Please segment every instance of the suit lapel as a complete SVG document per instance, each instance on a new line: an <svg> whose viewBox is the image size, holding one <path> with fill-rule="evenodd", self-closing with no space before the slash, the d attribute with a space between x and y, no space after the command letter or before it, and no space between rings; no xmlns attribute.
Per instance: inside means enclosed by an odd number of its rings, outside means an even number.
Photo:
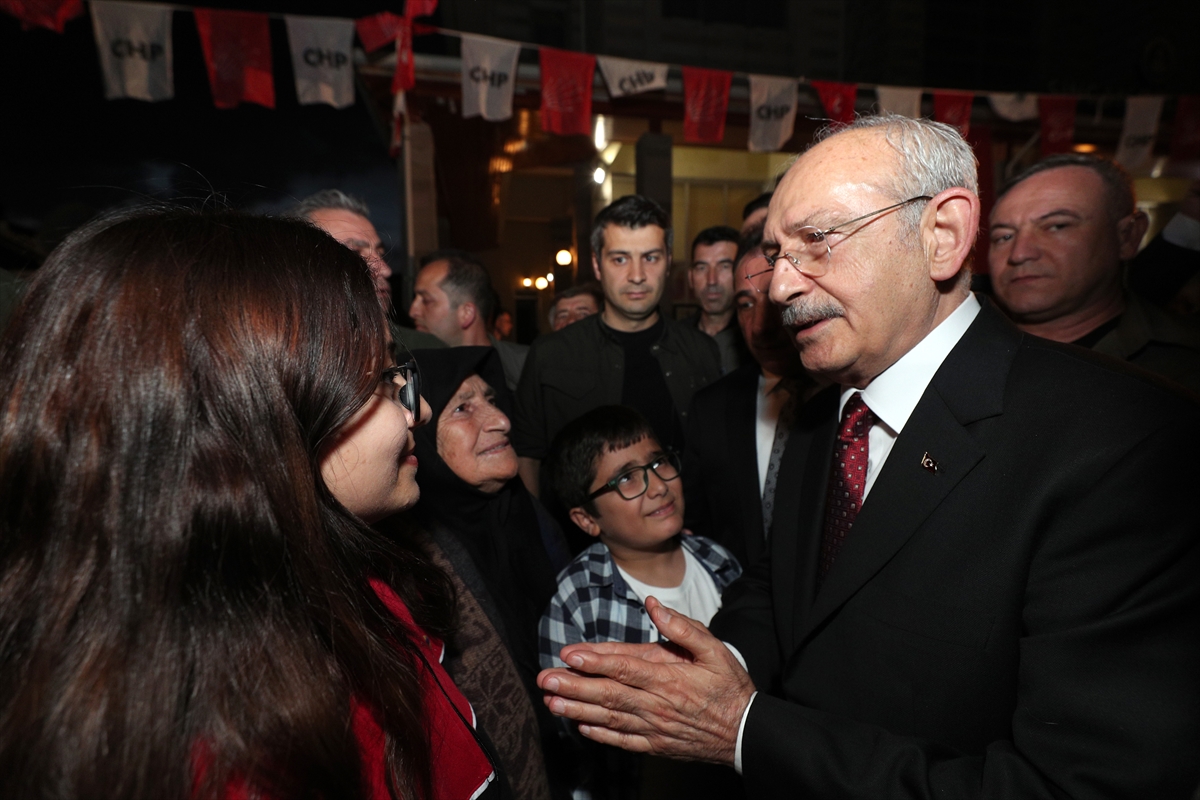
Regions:
<svg viewBox="0 0 1200 800"><path fill-rule="evenodd" d="M995 310L986 305L941 366L896 441L825 582L807 613L797 617L799 645L866 583L872 578L897 552L962 479L987 455L967 430L970 423L1002 413L1005 382L1020 336ZM822 510L809 536L819 548L823 518L824 492L817 501ZM824 469L828 471L833 436L824 449ZM926 453L937 462L936 472L921 463ZM806 474L808 484L824 486L828 477L816 481L816 475ZM809 575L815 575L816 560L813 556L805 566Z"/></svg>

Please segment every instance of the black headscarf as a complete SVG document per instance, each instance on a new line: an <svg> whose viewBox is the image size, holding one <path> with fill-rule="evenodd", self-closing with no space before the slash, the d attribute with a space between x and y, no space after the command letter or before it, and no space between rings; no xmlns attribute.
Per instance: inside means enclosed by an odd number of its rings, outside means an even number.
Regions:
<svg viewBox="0 0 1200 800"><path fill-rule="evenodd" d="M415 510L418 521L432 530L439 527L452 534L469 554L504 625L502 633L524 677L529 681L538 670L537 634L540 617L555 589L555 573L546 549L534 505L535 501L517 476L492 495L473 487L458 477L438 454L436 436L438 419L463 382L472 375L478 375L495 390L497 406L511 418L512 405L499 356L492 347L456 347L413 352L421 371L421 392L433 410L430 421L415 431L420 500Z"/></svg>

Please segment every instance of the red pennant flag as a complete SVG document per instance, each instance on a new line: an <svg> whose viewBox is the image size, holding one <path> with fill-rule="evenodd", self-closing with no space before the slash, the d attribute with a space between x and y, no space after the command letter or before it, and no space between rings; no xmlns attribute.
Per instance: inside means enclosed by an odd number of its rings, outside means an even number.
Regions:
<svg viewBox="0 0 1200 800"><path fill-rule="evenodd" d="M1039 96L1038 101L1040 121L1040 145L1042 157L1070 151L1073 145L1077 99L1073 96Z"/></svg>
<svg viewBox="0 0 1200 800"><path fill-rule="evenodd" d="M562 50L543 46L539 50L541 81L541 125L543 130L562 135L591 133L591 114L593 81L596 61L593 55Z"/></svg>
<svg viewBox="0 0 1200 800"><path fill-rule="evenodd" d="M973 149L978 162L978 194L981 204L980 229L977 240L981 243L986 242L989 220L995 197L995 170L991 129L984 124L971 127L965 137ZM974 273L988 273L986 254L972 261L971 268Z"/></svg>
<svg viewBox="0 0 1200 800"><path fill-rule="evenodd" d="M243 101L273 108L275 104L268 16L261 13L194 8L194 13L208 72L214 103L219 108L233 108Z"/></svg>
<svg viewBox="0 0 1200 800"><path fill-rule="evenodd" d="M1171 143L1169 152L1171 160L1177 162L1183 161L1200 160L1200 95L1183 95L1178 98L1176 102Z"/></svg>
<svg viewBox="0 0 1200 800"><path fill-rule="evenodd" d="M682 72L685 100L684 141L694 143L720 143L724 137L725 121L732 76L732 72L684 66Z"/></svg>
<svg viewBox="0 0 1200 800"><path fill-rule="evenodd" d="M366 52L370 53L386 45L396 41L400 26L405 22L405 18L387 11L355 20L356 30Z"/></svg>
<svg viewBox="0 0 1200 800"><path fill-rule="evenodd" d="M406 0L405 9L405 16L410 20L416 17L434 15L438 4L438 0Z"/></svg>
<svg viewBox="0 0 1200 800"><path fill-rule="evenodd" d="M83 13L82 0L0 0L0 11L17 18L25 30L35 27L44 27L61 34L67 21Z"/></svg>
<svg viewBox="0 0 1200 800"><path fill-rule="evenodd" d="M934 120L956 127L965 139L968 135L970 128L972 101L974 97L973 93L934 91L933 95L934 105Z"/></svg>
<svg viewBox="0 0 1200 800"><path fill-rule="evenodd" d="M810 83L818 93L823 107L830 120L837 124L850 124L854 119L857 84L814 80Z"/></svg>
<svg viewBox="0 0 1200 800"><path fill-rule="evenodd" d="M413 53L413 24L411 18L401 18L398 28L396 38L396 65L391 90L393 94L410 90L415 84L415 69Z"/></svg>

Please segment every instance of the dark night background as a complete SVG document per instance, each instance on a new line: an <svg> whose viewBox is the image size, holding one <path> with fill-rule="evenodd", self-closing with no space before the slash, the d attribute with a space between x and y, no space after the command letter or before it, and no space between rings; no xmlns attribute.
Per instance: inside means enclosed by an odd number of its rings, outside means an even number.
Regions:
<svg viewBox="0 0 1200 800"><path fill-rule="evenodd" d="M1113 95L1103 113L1120 115L1121 97L1132 93L1200 93L1200 2L1152 0L1136 4L1012 1L1001 4L932 0L661 0L643 3L632 0L444 0L431 22L498 36L603 53L738 70L890 84L997 91L1064 92ZM89 16L69 21L63 35L40 29L23 31L15 19L0 14L0 153L0 210L7 229L5 267L29 265L12 241L25 241L42 254L66 231L102 208L152 198L187 198L276 211L313 190L333 184L366 197L385 239L395 241L399 229L395 164L387 153L386 99L366 103L361 84L358 103L346 110L297 104L283 19L271 19L276 109L245 105L231 111L213 108L195 24L190 13L174 14L176 98L162 103L105 100ZM383 10L402 11L403 3L276 1L214 5L267 12L359 17ZM458 42L435 36L417 38L417 51L455 53ZM638 43L628 40L646 9L657 12L658 25L640 25ZM1168 98L1163 121L1168 124L1173 105ZM730 47L709 46L729 37Z"/></svg>

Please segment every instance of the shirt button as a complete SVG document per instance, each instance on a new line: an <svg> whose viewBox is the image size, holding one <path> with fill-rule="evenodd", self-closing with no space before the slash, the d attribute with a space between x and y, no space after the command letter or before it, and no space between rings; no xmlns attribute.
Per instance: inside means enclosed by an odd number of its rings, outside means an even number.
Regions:
<svg viewBox="0 0 1200 800"><path fill-rule="evenodd" d="M672 373L670 370L668 370L664 372L664 376L666 377L670 377Z"/></svg>

